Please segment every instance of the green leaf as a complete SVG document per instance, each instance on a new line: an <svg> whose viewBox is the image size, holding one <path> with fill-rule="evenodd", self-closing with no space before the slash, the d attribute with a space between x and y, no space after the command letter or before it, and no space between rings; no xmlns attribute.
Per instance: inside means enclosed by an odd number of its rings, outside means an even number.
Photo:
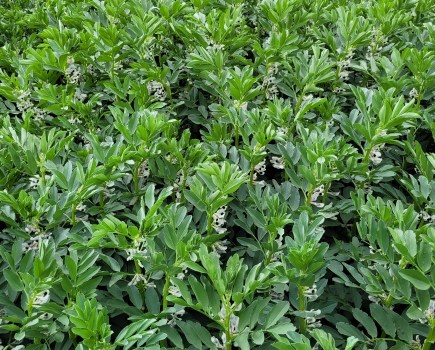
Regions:
<svg viewBox="0 0 435 350"><path fill-rule="evenodd" d="M269 311L267 319L264 325L265 329L267 329L273 326L286 314L289 309L290 306L288 302L284 301L281 301L277 302L273 307L273 308Z"/></svg>
<svg viewBox="0 0 435 350"><path fill-rule="evenodd" d="M377 336L377 328L375 324L368 314L358 309L353 308L352 313L355 319L360 322L367 331L367 332L371 337L372 338L376 338Z"/></svg>
<svg viewBox="0 0 435 350"><path fill-rule="evenodd" d="M24 290L24 286L19 276L16 272L9 270L5 269L7 270L3 270L3 273L6 280L12 289L16 291L20 291Z"/></svg>
<svg viewBox="0 0 435 350"><path fill-rule="evenodd" d="M257 345L262 345L264 342L264 332L260 331L254 331L251 335L253 343Z"/></svg>
<svg viewBox="0 0 435 350"><path fill-rule="evenodd" d="M362 341L366 340L365 339L364 334L361 332L355 327L347 323L343 322L338 322L336 325L338 332L346 336L352 336Z"/></svg>
<svg viewBox="0 0 435 350"><path fill-rule="evenodd" d="M423 241L421 241L420 244L420 248L417 254L417 261L418 265L423 272L427 272L429 271L432 264L433 255L433 251L430 245Z"/></svg>
<svg viewBox="0 0 435 350"><path fill-rule="evenodd" d="M348 338L346 344L345 350L352 350L354 347L359 341L358 339L352 336Z"/></svg>
<svg viewBox="0 0 435 350"><path fill-rule="evenodd" d="M426 290L430 288L431 286L430 282L426 276L419 271L418 270L410 269L404 269L399 271L400 275L407 280L416 288L422 290Z"/></svg>
<svg viewBox="0 0 435 350"><path fill-rule="evenodd" d="M385 332L387 334L392 337L395 337L396 331L395 324L393 318L392 318L390 313L386 309L379 305L374 303L370 304L370 311L371 315L375 320L382 328Z"/></svg>

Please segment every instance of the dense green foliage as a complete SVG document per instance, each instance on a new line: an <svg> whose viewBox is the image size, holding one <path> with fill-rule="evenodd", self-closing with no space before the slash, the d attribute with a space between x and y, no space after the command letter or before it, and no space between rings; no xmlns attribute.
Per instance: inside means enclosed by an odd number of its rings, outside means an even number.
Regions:
<svg viewBox="0 0 435 350"><path fill-rule="evenodd" d="M435 1L431 0L105 0L20 0L0 2L0 333L1 350L22 349L188 349L375 350L430 349L435 339L435 145Z"/></svg>

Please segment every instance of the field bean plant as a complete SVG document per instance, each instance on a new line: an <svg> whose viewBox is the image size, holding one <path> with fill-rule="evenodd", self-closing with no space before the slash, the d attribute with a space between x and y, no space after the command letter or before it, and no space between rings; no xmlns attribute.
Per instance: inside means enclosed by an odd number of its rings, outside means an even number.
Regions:
<svg viewBox="0 0 435 350"><path fill-rule="evenodd" d="M434 349L435 335L435 0L8 0L0 2L0 350L226 349L257 350L379 350Z"/></svg>

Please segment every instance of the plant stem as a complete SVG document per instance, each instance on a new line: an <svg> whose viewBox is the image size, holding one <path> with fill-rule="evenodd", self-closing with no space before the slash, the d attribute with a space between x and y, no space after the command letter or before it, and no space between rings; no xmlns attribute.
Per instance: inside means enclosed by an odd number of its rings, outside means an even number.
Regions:
<svg viewBox="0 0 435 350"><path fill-rule="evenodd" d="M229 303L225 303L226 312L225 325L226 344L224 344L226 350L231 350L232 348L232 337L230 329L230 318L232 311L228 304Z"/></svg>
<svg viewBox="0 0 435 350"><path fill-rule="evenodd" d="M250 169L250 177L249 184L252 186L254 182L254 173L255 167L253 164Z"/></svg>
<svg viewBox="0 0 435 350"><path fill-rule="evenodd" d="M136 164L134 170L133 174L134 190L134 191L136 195L138 191L139 190L139 186L138 182L139 182L138 178L139 170L141 164L137 165Z"/></svg>
<svg viewBox="0 0 435 350"><path fill-rule="evenodd" d="M430 350L431 346L435 341L435 326L434 324L430 324L430 329L427 337L424 342L422 350ZM433 321L432 323L434 323Z"/></svg>
<svg viewBox="0 0 435 350"><path fill-rule="evenodd" d="M299 307L299 311L305 311L306 307L306 305L304 293L304 287L302 286L298 286L298 295ZM299 321L299 330L301 334L304 334L305 333L307 329L307 325L306 320L305 318L301 317Z"/></svg>
<svg viewBox="0 0 435 350"><path fill-rule="evenodd" d="M306 201L306 205L309 206L311 205L311 200L314 189L314 188L311 184L307 195Z"/></svg>
<svg viewBox="0 0 435 350"><path fill-rule="evenodd" d="M238 124L235 124L235 147L238 148L239 146L239 128Z"/></svg>
<svg viewBox="0 0 435 350"><path fill-rule="evenodd" d="M166 274L165 283L163 288L162 301L162 311L166 310L167 309L167 305L168 303L167 299L170 283L170 279L169 275Z"/></svg>
<svg viewBox="0 0 435 350"><path fill-rule="evenodd" d="M209 213L207 213L208 218L207 223L207 235L211 235L212 231L213 215Z"/></svg>
<svg viewBox="0 0 435 350"><path fill-rule="evenodd" d="M144 302L145 304L145 287L143 281L140 281L138 284L138 286L142 299ZM137 260L135 258L134 261L136 273L137 274L141 275L142 273L141 268Z"/></svg>
<svg viewBox="0 0 435 350"><path fill-rule="evenodd" d="M99 197L100 207L103 208L104 208L104 193L102 192L100 192Z"/></svg>
<svg viewBox="0 0 435 350"><path fill-rule="evenodd" d="M74 204L72 205L71 214L71 224L74 225L75 225L76 221L75 215L76 209L76 204Z"/></svg>

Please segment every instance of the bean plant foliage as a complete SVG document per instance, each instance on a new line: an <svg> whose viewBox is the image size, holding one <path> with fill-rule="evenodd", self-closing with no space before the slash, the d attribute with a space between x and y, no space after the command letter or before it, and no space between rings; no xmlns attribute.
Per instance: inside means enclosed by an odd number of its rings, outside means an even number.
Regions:
<svg viewBox="0 0 435 350"><path fill-rule="evenodd" d="M0 2L0 349L72 349L179 349L380 350L431 349L435 340L435 146L435 2L431 0L20 0Z"/></svg>

